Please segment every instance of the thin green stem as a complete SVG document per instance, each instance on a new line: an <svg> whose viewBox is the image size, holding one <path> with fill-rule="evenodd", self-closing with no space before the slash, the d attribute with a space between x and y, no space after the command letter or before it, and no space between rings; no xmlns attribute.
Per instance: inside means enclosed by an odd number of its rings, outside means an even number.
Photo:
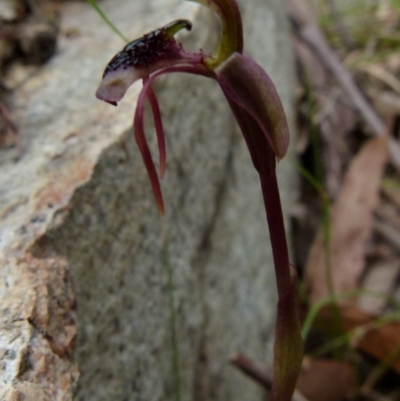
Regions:
<svg viewBox="0 0 400 401"><path fill-rule="evenodd" d="M331 232L330 215L330 206L328 197L322 183L320 163L316 160L317 158L314 154L314 164L320 166L315 168L318 170L317 177L314 177L311 173L298 163L296 163L296 167L300 172L319 194L322 204L322 219L323 233L324 255L326 270L328 291L330 295L334 295L334 287L332 278L331 259L330 261L331 249L330 245L331 241L330 232ZM314 149L313 153L318 153L317 150L320 147L315 145L316 139L313 139L313 145ZM311 131L316 131L313 127Z"/></svg>
<svg viewBox="0 0 400 401"><path fill-rule="evenodd" d="M335 293L334 289L332 268L331 261L331 229L330 206L329 201L326 197L322 199L322 208L323 230L323 240L325 252L324 253L325 257L325 261L327 282L328 291L331 296Z"/></svg>
<svg viewBox="0 0 400 401"><path fill-rule="evenodd" d="M295 166L303 177L307 180L318 193L321 198L323 197L327 197L327 195L324 189L322 184L305 168L299 163L295 161L294 162Z"/></svg>
<svg viewBox="0 0 400 401"><path fill-rule="evenodd" d="M368 376L363 386L362 387L361 391L366 393L374 388L375 386L381 379L388 370L395 364L399 361L400 357L400 343L394 349L387 358L386 358L374 368Z"/></svg>
<svg viewBox="0 0 400 401"><path fill-rule="evenodd" d="M360 339L366 334L370 331L378 329L390 323L394 322L398 322L400 319L400 312L394 312L373 321L360 326L342 335L337 337L331 341L317 348L313 353L314 356L317 356L325 354L347 344L353 339Z"/></svg>
<svg viewBox="0 0 400 401"><path fill-rule="evenodd" d="M362 295L367 295L373 297L381 298L385 298L395 306L400 307L397 301L392 297L386 294L378 292L366 290L354 290L350 291L332 295L325 298L315 303L311 308L303 324L302 332L302 336L305 341L308 336L311 329L312 325L321 309L331 304L335 304L338 300L356 297Z"/></svg>
<svg viewBox="0 0 400 401"><path fill-rule="evenodd" d="M96 0L87 0L90 5L95 9L100 16L105 22L122 40L127 43L129 42L129 39L125 37L122 33L111 21L107 16L103 10L98 5Z"/></svg>
<svg viewBox="0 0 400 401"><path fill-rule="evenodd" d="M170 261L168 236L165 227L165 218L163 220L164 229L162 243L162 263L165 269L167 280L168 303L170 315L170 326L171 336L172 354L171 363L173 375L174 383L175 401L181 401L181 382L179 365L180 357L176 325L176 318L174 294L174 289L173 272Z"/></svg>
<svg viewBox="0 0 400 401"><path fill-rule="evenodd" d="M323 186L324 181L323 176L322 155L319 131L317 125L313 122L313 117L315 113L315 101L311 90L310 79L308 79L307 92L307 98L309 109L311 125L310 129L314 171L315 177L313 181L319 183L318 188L319 186L318 192L321 200L322 212L322 238L324 250L324 260L326 279L326 284L329 296L333 296L335 292L331 259L331 215L330 202L326 192ZM338 306L334 300L331 304L332 312L334 316L332 330L335 333L343 333L343 320ZM336 353L336 357L340 358L340 351Z"/></svg>
<svg viewBox="0 0 400 401"><path fill-rule="evenodd" d="M322 204L323 242L325 251L324 254L326 273L327 284L329 295L334 295L334 288L332 271L331 260L330 237L330 207L329 200L325 191L325 190L319 192ZM315 176L315 180L319 183L321 188L323 188L323 169L321 161L321 146L319 138L319 133L317 127L311 118L311 127L310 127L313 161ZM314 115L315 103L310 88L308 88L307 98L311 115Z"/></svg>

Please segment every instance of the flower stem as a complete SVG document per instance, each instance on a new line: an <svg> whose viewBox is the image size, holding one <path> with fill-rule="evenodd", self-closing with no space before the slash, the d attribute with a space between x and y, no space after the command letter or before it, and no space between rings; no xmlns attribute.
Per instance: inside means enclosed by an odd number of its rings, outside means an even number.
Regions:
<svg viewBox="0 0 400 401"><path fill-rule="evenodd" d="M301 330L297 306L296 281L295 274L292 278L290 267L287 242L285 232L284 222L277 179L275 166L260 174L261 184L269 229L275 269L278 293L277 320L275 334L273 380L270 401L291 401L301 365L303 353L303 345L301 335Z"/></svg>
<svg viewBox="0 0 400 401"><path fill-rule="evenodd" d="M280 299L290 291L292 282L291 277L287 242L286 237L282 210L279 191L275 169L267 174L260 174L260 176L262 191L269 229L277 282L278 296Z"/></svg>

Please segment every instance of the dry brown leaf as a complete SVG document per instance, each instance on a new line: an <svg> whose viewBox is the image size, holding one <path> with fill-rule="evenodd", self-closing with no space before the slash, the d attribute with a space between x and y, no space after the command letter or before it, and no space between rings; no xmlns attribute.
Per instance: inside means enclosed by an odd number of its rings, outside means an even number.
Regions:
<svg viewBox="0 0 400 401"><path fill-rule="evenodd" d="M364 63L359 65L355 68L358 70L366 73L377 79L382 82L388 86L393 90L398 93L400 93L400 82L395 75L392 74L383 67L377 64L368 64Z"/></svg>
<svg viewBox="0 0 400 401"><path fill-rule="evenodd" d="M365 259L365 245L371 233L372 213L377 204L380 183L384 167L388 157L386 137L370 139L363 147L353 160L347 172L340 192L331 210L330 235L330 262L334 292L339 293L357 288L357 284L364 267ZM310 291L310 299L312 303L328 296L329 292L327 282L326 250L324 245L322 228L320 229L310 251L306 267L305 281Z"/></svg>
<svg viewBox="0 0 400 401"><path fill-rule="evenodd" d="M361 289L387 294L391 293L395 284L396 278L398 276L400 268L400 263L396 254L389 259L381 260L373 264L369 268L367 273L362 282ZM372 297L367 295L363 295L357 300L357 305L364 311L376 314L380 313L388 301L382 297Z"/></svg>
<svg viewBox="0 0 400 401"><path fill-rule="evenodd" d="M399 114L400 110L400 95L394 92L387 90L382 90L375 87L371 86L365 89L366 93L371 100L374 107L380 115L383 117L389 126L391 119L393 119L393 115Z"/></svg>
<svg viewBox="0 0 400 401"><path fill-rule="evenodd" d="M309 401L338 401L342 400L354 390L357 383L355 371L349 363L327 360L319 360L305 359L296 387Z"/></svg>

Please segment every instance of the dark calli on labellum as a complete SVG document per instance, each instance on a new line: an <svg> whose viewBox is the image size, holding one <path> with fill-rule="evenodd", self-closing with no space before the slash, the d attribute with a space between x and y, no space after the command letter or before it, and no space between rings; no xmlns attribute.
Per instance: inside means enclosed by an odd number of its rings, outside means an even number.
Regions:
<svg viewBox="0 0 400 401"><path fill-rule="evenodd" d="M240 127L249 150L254 166L259 173L270 232L276 273L279 298L274 367L274 381L272 391L272 400L286 401L291 398L302 358L302 346L299 323L296 310L295 281L290 271L287 246L276 177L276 161L282 159L286 154L289 142L289 133L284 111L275 87L268 75L253 59L243 52L243 39L241 15L236 0L193 0L214 10L221 19L222 29L220 41L215 51L209 54L186 52L180 43L175 40L174 35L182 29L190 30L192 25L188 20L177 20L164 27L151 32L129 43L111 59L104 72L101 83L95 95L100 99L116 106L131 85L138 80L143 80L143 86L138 99L134 119L134 134L146 168L148 173L158 208L161 214L165 213L159 178L164 176L166 165L166 151L164 133L159 106L152 87L154 80L161 75L177 72L201 75L215 80L222 90ZM160 173L156 169L144 133L144 104L147 98L151 106L158 140Z"/></svg>
<svg viewBox="0 0 400 401"><path fill-rule="evenodd" d="M192 26L191 22L186 20L179 20L171 23L164 27L151 32L129 43L118 53L114 56L107 66L103 74L103 80L96 94L98 98L111 104L117 106L117 102L121 100L125 94L127 89L137 80L146 78L154 72L170 65L175 65L184 62L188 62L195 63L201 61L201 55L195 54L189 54L184 51L181 44L177 43L173 36L177 32L182 29L191 30Z"/></svg>

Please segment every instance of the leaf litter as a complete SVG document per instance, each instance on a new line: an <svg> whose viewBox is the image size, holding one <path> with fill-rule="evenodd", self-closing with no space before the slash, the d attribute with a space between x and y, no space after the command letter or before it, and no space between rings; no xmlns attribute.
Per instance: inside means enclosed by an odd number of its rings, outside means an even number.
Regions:
<svg viewBox="0 0 400 401"><path fill-rule="evenodd" d="M298 389L310 400L400 400L400 162L400 78L400 3L396 0L356 0L349 2L338 0L286 0L293 31L293 39L299 83L297 89L299 138L296 149L299 165L298 199L293 211L292 221L295 264L302 279L303 313L305 319L314 305L326 305L317 314L306 341L307 357L303 363L310 379L298 383ZM357 380L349 388L337 381L341 373L348 379L356 372Z"/></svg>
<svg viewBox="0 0 400 401"><path fill-rule="evenodd" d="M384 167L387 160L387 139L384 137L369 139L353 160L345 177L341 188L331 210L329 262L332 268L331 272L334 292L338 293L356 289L365 265L365 250L368 240L371 236L373 212L377 205L381 179ZM305 272L305 279L309 288L309 299L313 303L329 295L326 259L326 248L321 230L317 235L310 250Z"/></svg>

